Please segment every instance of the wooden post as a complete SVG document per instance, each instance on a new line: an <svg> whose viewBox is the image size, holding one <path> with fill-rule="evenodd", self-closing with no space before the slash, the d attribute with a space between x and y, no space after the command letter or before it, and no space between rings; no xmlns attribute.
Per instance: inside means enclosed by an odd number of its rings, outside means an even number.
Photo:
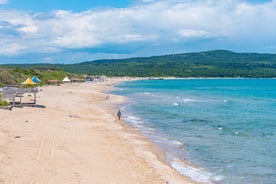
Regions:
<svg viewBox="0 0 276 184"><path fill-rule="evenodd" d="M15 107L15 95L13 95L13 107Z"/></svg>
<svg viewBox="0 0 276 184"><path fill-rule="evenodd" d="M36 108L36 93L34 93L34 104Z"/></svg>

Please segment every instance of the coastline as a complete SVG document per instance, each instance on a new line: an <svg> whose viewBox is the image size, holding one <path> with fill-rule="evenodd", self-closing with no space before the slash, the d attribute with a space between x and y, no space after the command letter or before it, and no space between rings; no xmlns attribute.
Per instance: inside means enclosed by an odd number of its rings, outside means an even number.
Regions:
<svg viewBox="0 0 276 184"><path fill-rule="evenodd" d="M64 84L61 86L49 86L38 88L42 90L38 94L38 104L45 105L47 108L37 108L31 107L15 108L11 111L0 110L0 118L2 119L0 125L0 183L119 183L196 183L182 175L176 171L166 163L164 152L158 148L149 140L139 132L122 121L116 120L116 112L115 105L124 102L124 98L116 95L106 94L116 83L134 79L126 78L109 78L107 82L101 83Z"/></svg>

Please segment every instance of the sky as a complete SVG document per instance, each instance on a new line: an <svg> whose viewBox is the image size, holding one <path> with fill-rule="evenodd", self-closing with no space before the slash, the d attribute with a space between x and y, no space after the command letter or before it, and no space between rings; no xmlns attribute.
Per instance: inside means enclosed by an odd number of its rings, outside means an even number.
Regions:
<svg viewBox="0 0 276 184"><path fill-rule="evenodd" d="M0 0L0 64L15 63L61 63L68 64L101 59L113 59L135 57L143 57L181 53L206 51L220 49L238 52L276 53L276 0L147 0L38 0Z"/></svg>

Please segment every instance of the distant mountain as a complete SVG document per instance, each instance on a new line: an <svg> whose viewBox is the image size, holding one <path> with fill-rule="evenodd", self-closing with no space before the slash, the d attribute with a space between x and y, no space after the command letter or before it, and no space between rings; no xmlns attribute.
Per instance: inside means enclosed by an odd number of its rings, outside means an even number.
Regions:
<svg viewBox="0 0 276 184"><path fill-rule="evenodd" d="M95 74L111 76L148 76L146 77L154 76L158 77L163 76L190 77L266 77L276 77L276 54L243 53L237 53L225 50L216 50L212 51L178 54L159 56L145 57L122 59L110 59L91 61L83 62L78 64L64 65L59 65L60 68L66 71L87 74Z"/></svg>
<svg viewBox="0 0 276 184"><path fill-rule="evenodd" d="M276 77L276 54L245 53L237 53L225 50L215 50L213 51L199 52L178 54L166 55L162 56L142 57L122 59L108 59L82 62L77 64L56 64L52 65L46 64L24 65L7 65L10 67L17 67L40 68L55 67L68 72L80 74L115 76L128 76L151 77L162 77L166 76L185 77L237 77L260 78L267 78Z"/></svg>
<svg viewBox="0 0 276 184"><path fill-rule="evenodd" d="M276 62L276 54L270 54L248 53L236 53L231 51L223 50L213 50L215 51L197 52L190 53L176 54L159 56L145 57L132 58L124 59L110 59L91 61L79 63L82 64L100 63L117 62L131 62L135 61L144 62L158 62L162 61L169 62L180 62L199 63L203 64L220 63L234 63L232 62L242 63L246 61L252 62L269 61Z"/></svg>

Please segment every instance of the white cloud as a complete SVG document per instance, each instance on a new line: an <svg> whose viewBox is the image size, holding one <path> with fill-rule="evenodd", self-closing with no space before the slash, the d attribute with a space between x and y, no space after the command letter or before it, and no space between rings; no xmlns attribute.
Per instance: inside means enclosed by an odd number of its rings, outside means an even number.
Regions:
<svg viewBox="0 0 276 184"><path fill-rule="evenodd" d="M7 0L0 0L0 4L8 4L9 1Z"/></svg>
<svg viewBox="0 0 276 184"><path fill-rule="evenodd" d="M208 32L201 30L185 29L179 31L179 35L180 35L184 37L190 38L195 37L203 37L209 34L208 33Z"/></svg>
<svg viewBox="0 0 276 184"><path fill-rule="evenodd" d="M145 3L136 4L128 8L91 10L79 13L61 10L48 13L40 13L30 14L26 12L0 10L0 55L12 55L37 52L46 53L53 53L68 49L76 49L100 47L104 45L116 45L142 43L155 46L168 43L184 43L188 40L190 44L194 38L198 42L210 39L215 41L219 46L224 45L230 47L232 43L234 49L237 46L250 49L250 45L260 49L262 48L275 48L271 40L276 40L276 1L254 4L236 0L232 1L228 0L217 1L213 0L200 0L190 1L172 0L170 1L144 0ZM8 1L0 0L0 4Z"/></svg>
<svg viewBox="0 0 276 184"><path fill-rule="evenodd" d="M1 52L10 55L8 54L13 54L18 52L24 48L24 46L14 43L11 43L7 44L0 44L2 45L1 48Z"/></svg>

